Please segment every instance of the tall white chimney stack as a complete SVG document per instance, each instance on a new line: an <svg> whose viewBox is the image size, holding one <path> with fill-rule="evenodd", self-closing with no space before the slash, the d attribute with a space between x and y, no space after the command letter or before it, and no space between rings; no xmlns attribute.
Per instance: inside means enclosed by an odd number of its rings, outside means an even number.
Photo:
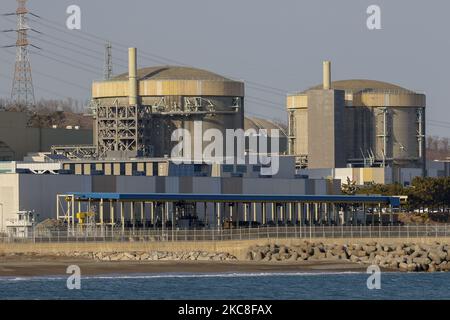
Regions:
<svg viewBox="0 0 450 320"><path fill-rule="evenodd" d="M137 70L137 52L136 48L129 48L129 105L131 106L133 105L137 105L138 91Z"/></svg>
<svg viewBox="0 0 450 320"><path fill-rule="evenodd" d="M323 64L323 89L325 90L329 90L331 87L331 61L324 61Z"/></svg>

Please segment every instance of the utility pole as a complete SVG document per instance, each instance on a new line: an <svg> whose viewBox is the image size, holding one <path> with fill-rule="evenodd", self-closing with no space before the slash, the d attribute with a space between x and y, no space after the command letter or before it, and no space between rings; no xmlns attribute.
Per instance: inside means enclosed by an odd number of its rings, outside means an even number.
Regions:
<svg viewBox="0 0 450 320"><path fill-rule="evenodd" d="M28 38L28 30L34 30L29 28L28 23L27 15L30 14L37 17L39 17L29 12L26 6L27 0L17 0L18 7L15 13L4 14L7 16L12 15L17 15L17 29L5 30L3 32L17 32L17 40L15 45L6 46L3 48L16 47L16 56L13 81L11 95L11 101L21 105L30 106L35 104L34 88L33 86L31 65L29 55L28 47L32 46L38 49L41 49L29 43Z"/></svg>
<svg viewBox="0 0 450 320"><path fill-rule="evenodd" d="M104 80L108 80L111 79L113 71L112 54L112 46L110 42L107 42L105 46L105 59L104 76Z"/></svg>

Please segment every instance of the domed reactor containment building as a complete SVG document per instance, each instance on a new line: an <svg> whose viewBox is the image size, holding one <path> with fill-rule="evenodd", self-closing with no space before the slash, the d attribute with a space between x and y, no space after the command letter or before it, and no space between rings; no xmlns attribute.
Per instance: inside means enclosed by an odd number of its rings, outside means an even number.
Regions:
<svg viewBox="0 0 450 320"><path fill-rule="evenodd" d="M348 80L331 82L330 62L325 60L323 71L323 85L314 87L301 93L290 94L287 98L287 108L289 116L288 149L289 154L296 155L297 167L314 169L323 168L366 167L378 167L389 166L393 167L424 168L425 164L425 112L426 98L424 94L417 93L389 83L369 80Z"/></svg>
<svg viewBox="0 0 450 320"><path fill-rule="evenodd" d="M216 74L203 70L188 67L166 66L137 69L136 58L136 49L129 49L129 73L121 75L106 81L93 82L92 93L95 113L94 128L94 144L96 148L98 158L120 159L138 157L159 157L170 156L172 148L178 142L171 142L171 136L174 130L178 128L188 129L194 140L194 121L201 121L202 126L200 134L211 128L217 129L224 133L226 129L233 129L244 128L244 83L231 80ZM194 144L192 140L192 149Z"/></svg>

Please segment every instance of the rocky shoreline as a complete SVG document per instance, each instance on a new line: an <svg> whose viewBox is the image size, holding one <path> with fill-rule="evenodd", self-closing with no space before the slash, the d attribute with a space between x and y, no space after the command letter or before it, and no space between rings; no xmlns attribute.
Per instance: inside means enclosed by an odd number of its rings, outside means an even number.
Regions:
<svg viewBox="0 0 450 320"><path fill-rule="evenodd" d="M450 271L450 245L437 242L431 244L413 243L390 244L378 241L369 241L365 243L347 243L341 244L303 241L294 245L274 244L255 245L244 251L238 258L228 252L211 252L198 250L194 251L100 251L96 252L88 251L67 251L48 253L31 252L27 253L4 253L0 256L13 257L24 257L26 261L44 257L76 258L101 262L118 262L122 261L131 262L147 261L190 262L198 261L221 262L231 261L236 262L244 261L255 264L287 265L286 264L301 265L303 261L314 262L331 262L335 261L355 263L363 265L377 265L383 268L401 271L420 272Z"/></svg>
<svg viewBox="0 0 450 320"><path fill-rule="evenodd" d="M97 261L234 261L238 259L226 252L217 253L213 252L197 251L181 252L159 251L140 252L142 251L112 252L86 252L72 251L70 252L58 252L53 254L53 256L58 257L93 259ZM14 256L23 256L30 257L49 256L49 254L29 253L10 253L5 255L9 257Z"/></svg>
<svg viewBox="0 0 450 320"><path fill-rule="evenodd" d="M427 244L409 243L394 245L373 241L363 244L346 244L340 245L309 242L306 241L298 245L292 246L278 245L274 244L252 247L247 251L246 260L266 262L287 262L319 260L344 260L362 264L373 265L377 265L384 268L412 272L425 272L450 271L450 246L446 244L442 244L437 242L433 244Z"/></svg>
<svg viewBox="0 0 450 320"><path fill-rule="evenodd" d="M151 252L125 252L111 253L105 252L93 253L92 255L94 259L102 261L228 261L237 260L236 257L224 252L222 253L214 253L202 251L179 252L159 251L153 251Z"/></svg>

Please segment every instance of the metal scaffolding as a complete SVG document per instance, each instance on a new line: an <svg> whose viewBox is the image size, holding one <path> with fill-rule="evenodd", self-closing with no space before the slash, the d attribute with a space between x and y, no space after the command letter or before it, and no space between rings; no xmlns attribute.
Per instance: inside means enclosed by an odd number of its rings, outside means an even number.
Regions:
<svg viewBox="0 0 450 320"><path fill-rule="evenodd" d="M139 146L138 137L138 106L134 105L120 106L117 101L110 105L98 105L96 112L96 122L98 150L99 157L102 158L106 156L107 152L113 151L130 152L137 151Z"/></svg>
<svg viewBox="0 0 450 320"><path fill-rule="evenodd" d="M152 148L151 141L152 140L149 136L155 119L161 119L161 117L170 117L170 120L185 120L197 116L206 117L221 114L235 114L239 112L241 107L242 102L240 98L234 99L233 105L227 110L218 110L217 106L210 100L200 97L185 97L179 102L174 101L168 97L161 97L152 105L121 105L117 99L110 105L94 103L95 111L94 113L96 126L97 146L98 158L105 158L112 153L116 152L119 157L124 156L132 157L139 156L152 156L151 152Z"/></svg>

